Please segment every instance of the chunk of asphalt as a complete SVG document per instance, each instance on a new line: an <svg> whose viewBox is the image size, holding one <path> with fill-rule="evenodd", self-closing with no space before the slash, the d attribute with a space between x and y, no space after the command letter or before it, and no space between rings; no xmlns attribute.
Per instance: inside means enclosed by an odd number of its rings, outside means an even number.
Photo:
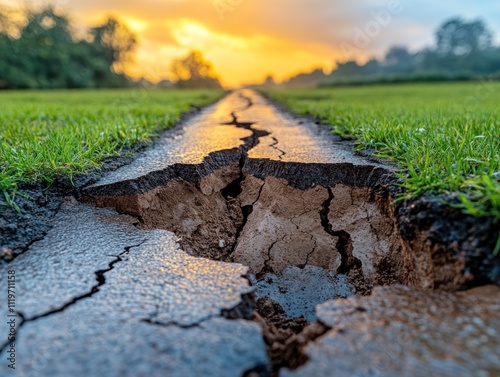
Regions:
<svg viewBox="0 0 500 377"><path fill-rule="evenodd" d="M377 167L388 170L394 170L393 166L367 160L354 154L352 143L341 141L333 136L329 128L310 122L303 122L294 117L279 110L255 91L245 90L240 94L250 99L252 106L235 112L239 122L252 122L254 129L270 132L268 136L264 136L259 144L249 152L249 160L259 160L266 159L277 161L324 165L346 164L354 166L364 166Z"/></svg>
<svg viewBox="0 0 500 377"><path fill-rule="evenodd" d="M26 324L18 340L16 376L31 377L39 376L62 377L72 376L87 377L95 376L124 377L148 376L159 377L167 376L177 377L196 376L229 377L243 376L246 371L259 367L266 367L268 361L259 326L249 321L214 318L201 322L198 326L186 329L178 326L161 326L139 321L132 321L109 317L109 313L89 301L73 307L66 312ZM7 376L10 371L2 362L0 373Z"/></svg>
<svg viewBox="0 0 500 377"><path fill-rule="evenodd" d="M340 376L377 376L394 377L443 376L465 377L474 376L495 376L500 374L500 359L497 354L500 347L500 299L500 287L488 286L462 293L426 292L400 286L375 288L371 297L356 296L343 300L330 301L318 306L317 311L318 321L331 330L304 348L310 361L295 371L281 370L280 377L314 377L331 376L333 371Z"/></svg>
<svg viewBox="0 0 500 377"><path fill-rule="evenodd" d="M163 230L149 231L136 228L132 219L108 209L97 209L92 206L69 201L57 216L55 225L45 239L7 266L1 266L16 271L16 309L18 313L17 354L19 375L62 376L70 375L91 376L101 369L107 375L136 375L148 371L153 375L160 375L171 368L178 370L179 377L195 362L183 363L198 358L205 360L198 369L209 375L241 375L247 370L268 364L260 328L252 323L223 319L223 314L237 309L252 291L246 278L247 268L189 256L179 248L176 236ZM178 357L191 348L197 351L190 357ZM242 316L236 318L250 317L251 309L248 313L234 312ZM221 356L209 360L208 355L219 352ZM177 358L177 365L172 365L172 358ZM1 363L6 372L7 364ZM4 348L2 356L9 350ZM153 363L154 358L162 360Z"/></svg>
<svg viewBox="0 0 500 377"><path fill-rule="evenodd" d="M54 220L53 227L44 239L33 244L29 252L22 255L9 264L0 265L1 278L6 280L7 270L16 271L16 309L24 314L25 318L32 318L59 307L76 297L91 291L96 282L95 272L108 269L110 264L129 247L135 246L146 240L147 234L141 232L133 225L139 222L130 216L120 215L110 209L97 209L92 206L81 204L69 197Z"/></svg>
<svg viewBox="0 0 500 377"><path fill-rule="evenodd" d="M144 192L175 179L180 178L190 182L196 182L217 169L239 161L243 150L252 138L252 130L231 125L230 108L241 106L242 101L236 96L229 96L183 124L181 128L172 130L170 137L165 136L157 140L155 144L137 157L132 163L117 170L104 177L85 191L94 195L111 192L115 195L124 195L140 192Z"/></svg>

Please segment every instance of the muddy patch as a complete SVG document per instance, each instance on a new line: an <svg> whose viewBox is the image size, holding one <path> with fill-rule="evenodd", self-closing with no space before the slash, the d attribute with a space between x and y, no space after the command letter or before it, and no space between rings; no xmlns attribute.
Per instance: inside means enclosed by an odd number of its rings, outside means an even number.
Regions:
<svg viewBox="0 0 500 377"><path fill-rule="evenodd" d="M290 318L279 304L268 297L262 297L256 301L256 309L252 319L262 327L264 339L269 357L272 363L268 371L270 376L277 376L281 368L295 369L307 362L308 358L304 351L305 346L309 343L325 333L329 329L316 322L311 323L303 317Z"/></svg>
<svg viewBox="0 0 500 377"><path fill-rule="evenodd" d="M326 301L337 298L345 298L351 296L355 293L355 287L347 281L346 275L338 275L323 268L311 265L306 265L302 267L288 267L278 274L268 273L260 280L253 275L250 276L250 280L255 289L256 299L268 298L279 304L286 316L292 318L297 318L302 317L311 322L315 320L315 306Z"/></svg>

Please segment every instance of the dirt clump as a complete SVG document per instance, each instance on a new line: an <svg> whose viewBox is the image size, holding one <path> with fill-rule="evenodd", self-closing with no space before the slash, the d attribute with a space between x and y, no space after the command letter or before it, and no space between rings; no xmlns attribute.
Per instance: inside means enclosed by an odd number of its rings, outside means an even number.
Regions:
<svg viewBox="0 0 500 377"><path fill-rule="evenodd" d="M310 324L304 317L293 318L289 318L279 304L267 297L262 297L256 301L256 310L254 314L253 320L261 325L265 342L272 363L270 376L277 376L280 369L285 367L291 369L295 369L307 361L307 357L302 348L308 343L325 333L329 329L317 323Z"/></svg>

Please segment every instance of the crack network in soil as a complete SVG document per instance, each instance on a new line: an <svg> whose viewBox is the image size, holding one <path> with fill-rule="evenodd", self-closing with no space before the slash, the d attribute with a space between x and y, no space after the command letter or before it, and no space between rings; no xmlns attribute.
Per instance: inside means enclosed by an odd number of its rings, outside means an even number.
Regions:
<svg viewBox="0 0 500 377"><path fill-rule="evenodd" d="M365 290L361 289L366 285L358 283L364 280L361 261L357 258L353 256L353 242L350 234L344 230L334 230L328 216L329 216L332 204L335 198L331 188L327 187L328 199L324 202L320 213L321 223L325 232L339 239L335 247L341 256L341 265L337 268L336 273L348 276L352 274L351 279L358 281L357 293L361 293L368 294L371 289ZM375 230L373 226L370 221L369 215L367 212L367 221L372 231ZM372 232L376 237L378 241L380 241L379 236L376 231ZM354 204L351 199L351 205L355 205Z"/></svg>

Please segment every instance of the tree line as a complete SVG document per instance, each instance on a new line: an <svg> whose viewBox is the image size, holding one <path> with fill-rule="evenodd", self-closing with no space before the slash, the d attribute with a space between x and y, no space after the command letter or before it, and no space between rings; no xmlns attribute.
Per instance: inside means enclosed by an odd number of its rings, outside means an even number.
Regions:
<svg viewBox="0 0 500 377"><path fill-rule="evenodd" d="M493 45L493 33L482 20L466 21L460 18L452 18L441 25L435 34L435 45L412 53L406 46L393 46L382 59L372 58L362 65L353 60L337 63L337 67L330 74L326 74L321 70L316 70L307 74L300 74L290 79L283 85L290 86L301 86L320 85L325 86L347 84L347 85L388 82L445 81L471 80L483 78L494 79L500 79L500 47Z"/></svg>
<svg viewBox="0 0 500 377"><path fill-rule="evenodd" d="M0 9L0 89L39 89L123 87L132 84L122 72L123 65L130 57L137 43L136 38L125 25L113 18L107 19L103 24L84 30L75 30L71 24L69 17L56 11L52 6L37 10L16 11L7 9Z"/></svg>

